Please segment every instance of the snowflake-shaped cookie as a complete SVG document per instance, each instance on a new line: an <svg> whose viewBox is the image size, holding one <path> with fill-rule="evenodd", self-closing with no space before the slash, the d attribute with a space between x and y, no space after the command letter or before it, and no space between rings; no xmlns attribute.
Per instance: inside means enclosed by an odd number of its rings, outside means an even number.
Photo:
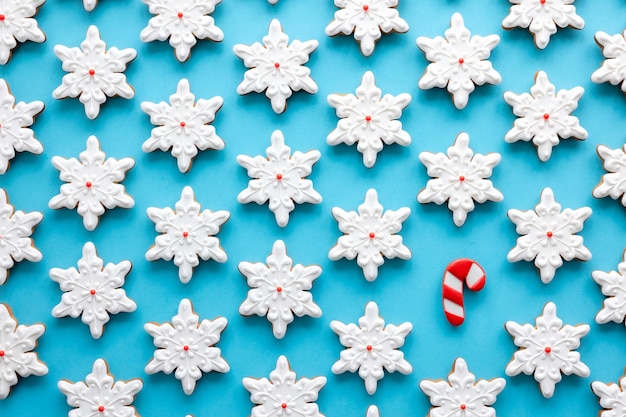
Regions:
<svg viewBox="0 0 626 417"><path fill-rule="evenodd" d="M240 262L238 266L240 272L245 276L250 287L247 297L240 306L239 310L240 314L247 316L255 314L259 316L265 316L272 323L274 336L279 339L283 338L287 329L287 325L294 320L294 314L299 317L308 316L317 318L322 316L322 312L318 305L313 302L312 294L308 290L312 289L313 281L323 272L319 266L304 266L300 264L293 265L293 261L287 254L285 245L282 240L277 240L273 246L271 255L266 258L267 265L260 263Z"/></svg>
<svg viewBox="0 0 626 417"><path fill-rule="evenodd" d="M197 382L202 376L202 372L218 371L224 373L229 371L230 367L221 356L221 349L212 346L220 340L220 336L227 324L226 318L219 317L212 321L205 319L199 322L199 316L194 313L190 300L182 299L178 308L178 314L172 317L171 323L167 322L161 325L154 323L148 323L143 327L154 339L154 345L159 348L154 353L153 359L147 364L145 370L149 375L158 372L171 373L175 370L175 377L181 381L184 393L191 396L195 388Z"/></svg>
<svg viewBox="0 0 626 417"><path fill-rule="evenodd" d="M353 373L359 370L359 375L364 381L367 392L371 395L375 393L377 388L377 382L384 377L384 369L392 373L396 371L406 375L412 373L412 367L404 358L404 353L398 350L404 343L405 339L412 329L412 323L406 322L398 326L390 324L385 327L385 322L379 315L379 310L376 302L369 302L365 308L365 315L358 320L359 326L352 323L345 324L335 320L330 323L331 328L339 337L340 343L347 348L340 353L340 359L333 364L332 373L339 374L348 371Z"/></svg>
<svg viewBox="0 0 626 417"><path fill-rule="evenodd" d="M81 381L75 383L65 380L59 381L58 388L67 398L67 404L75 408L69 412L68 417L81 416L92 416L139 417L132 405L134 398L143 387L143 382L139 379L133 379L127 382L123 381L115 381L113 377L109 372L107 364L103 358L95 360L91 373L86 376L85 382Z"/></svg>
<svg viewBox="0 0 626 417"><path fill-rule="evenodd" d="M0 303L0 400L7 398L10 393L11 387L18 383L18 375L22 377L27 377L31 375L42 376L48 374L48 369L46 365L39 360L37 354L31 351L36 347L38 339L42 336L45 331L45 326L42 324L36 324L28 326L24 325L18 325L16 320L13 316L10 309L7 305Z"/></svg>
<svg viewBox="0 0 626 417"><path fill-rule="evenodd" d="M313 187L312 181L304 178L310 175L314 164L319 160L321 153L315 149L304 153L297 151L291 154L291 148L285 145L284 137L280 129L272 132L271 141L271 146L266 149L267 158L260 155L253 157L242 155L237 156L238 163L247 170L248 175L252 178L248 183L247 188L240 192L237 198L241 204L254 202L261 205L269 201L269 209L274 213L278 226L283 227L288 224L290 212L295 208L295 203L300 204L306 203L317 204L322 203L322 197Z"/></svg>
<svg viewBox="0 0 626 417"><path fill-rule="evenodd" d="M554 393L556 384L562 379L561 373L568 375L574 374L583 377L590 376L590 370L580 359L580 354L574 350L580 346L580 339L589 332L590 327L585 324L575 326L567 325L563 326L562 320L556 316L556 307L554 303L550 302L545 305L541 316L537 317L535 328L530 324L521 325L512 321L506 321L505 326L506 330L514 339L514 344L521 348L515 352L511 362L506 366L505 373L509 376L513 376L523 373L527 375L533 374L535 380L539 383L541 391L544 397L551 398Z"/></svg>
<svg viewBox="0 0 626 417"><path fill-rule="evenodd" d="M614 383L606 384L599 381L595 381L590 384L593 391L599 398L599 404L604 410L599 413L599 417L623 417L626 413L626 394L624 391L626 387L626 369L625 374L619 381L619 385Z"/></svg>
<svg viewBox="0 0 626 417"><path fill-rule="evenodd" d="M621 204L626 207L626 143L623 147L613 150L603 145L597 146L597 154L602 159L604 169L608 171L602 178L599 184L593 190L592 195L596 198L603 198L609 196L615 200L621 197Z"/></svg>
<svg viewBox="0 0 626 417"><path fill-rule="evenodd" d="M396 8L400 0L334 0L335 6L342 9L335 12L333 21L328 24L325 31L328 36L333 36L341 34L348 35L354 33L354 37L360 44L363 55L369 56L374 52L375 42L381 38L381 31L385 33L395 32L404 33L410 29L407 22L401 18Z"/></svg>
<svg viewBox="0 0 626 417"><path fill-rule="evenodd" d="M402 237L395 234L401 230L403 222L408 218L411 210L407 207L403 207L395 211L389 209L383 213L383 206L379 203L376 189L369 189L366 194L364 203L358 206L358 213L353 211L348 212L338 207L332 208L332 215L338 223L339 230L345 234L338 239L336 245L329 251L329 258L334 261L343 258L350 260L356 258L358 264L363 270L364 275L367 281L374 281L378 275L378 269L384 262L383 256L390 259L397 258L406 260L411 258L411 252L402 242Z"/></svg>
<svg viewBox="0 0 626 417"><path fill-rule="evenodd" d="M251 417L270 417L275 415L279 417L290 416L325 417L320 413L316 402L319 391L323 388L327 381L325 377L321 376L312 379L304 378L296 380L296 373L290 369L287 358L281 355L277 360L276 369L270 373L270 379L264 378L258 379L247 377L243 379L243 385L250 393L250 399L256 406L252 408Z"/></svg>
<svg viewBox="0 0 626 417"><path fill-rule="evenodd" d="M578 102L585 90L578 86L569 90L561 89L555 95L555 86L550 83L547 74L543 71L538 71L535 78L535 84L531 87L530 94L524 93L519 95L509 91L504 93L504 99L513 109L514 114L520 118L515 120L513 128L505 136L505 142L512 143L520 140L527 141L532 141L537 148L539 159L545 162L550 158L553 147L559 144L559 139L572 138L583 140L588 137L588 133L579 123L579 119L571 114L578 106Z"/></svg>
<svg viewBox="0 0 626 417"><path fill-rule="evenodd" d="M97 5L98 1L99 0L83 0L83 4L86 11L93 11Z"/></svg>
<svg viewBox="0 0 626 417"><path fill-rule="evenodd" d="M142 148L143 152L151 152L160 149L167 152L171 147L171 153L177 160L179 172L186 172L191 168L192 160L197 154L199 150L213 149L220 150L224 148L224 141L216 135L215 128L209 124L214 121L217 112L223 105L222 97L217 96L208 100L199 99L196 104L194 95L190 90L189 80L183 78L178 83L176 93L170 96L170 104L163 102L158 103L142 102L141 109L150 116L151 123L158 126L151 131L151 137L143 143Z"/></svg>
<svg viewBox="0 0 626 417"><path fill-rule="evenodd" d="M62 45L55 45L54 52L63 63L61 68L69 74L64 75L61 85L52 92L54 99L60 99L68 97L74 98L78 97L80 102L84 104L87 117L92 120L98 116L101 105L106 101L106 97L118 96L129 99L134 97L134 89L126 82L126 77L123 73L128 63L134 60L137 54L136 49L128 48L120 50L115 47L110 48L107 52L105 42L101 40L98 28L92 24L88 29L85 40L81 44L80 48L74 47L70 48Z"/></svg>
<svg viewBox="0 0 626 417"><path fill-rule="evenodd" d="M453 220L456 226L461 227L466 220L468 213L475 209L474 201L481 203L488 201L498 202L503 200L503 194L495 188L489 178L494 167L499 164L501 157L500 153L475 154L469 146L469 134L462 132L457 137L452 146L447 149L447 155L442 153L420 152L419 157L420 161L426 166L428 175L433 178L428 181L426 187L418 194L417 199L421 204L433 202L440 205L448 201L448 207L453 213Z"/></svg>
<svg viewBox="0 0 626 417"><path fill-rule="evenodd" d="M583 29L585 25L584 21L580 16L576 14L576 8L572 5L575 0L509 0L512 4L509 15L505 17L502 23L503 28L510 29L517 27L526 28L533 34L535 43L538 48L543 49L548 45L551 36L557 32L557 24L559 28L571 27L577 29Z"/></svg>
<svg viewBox="0 0 626 417"><path fill-rule="evenodd" d="M504 388L507 382L502 378L495 378L491 380L476 380L474 375L470 372L464 359L458 357L453 364L452 372L448 376L448 381L422 380L419 385L421 390L428 396L433 407L430 411L429 416L462 417L470 416L481 417L495 417L495 410L489 406L495 403L498 396Z"/></svg>
<svg viewBox="0 0 626 417"><path fill-rule="evenodd" d="M269 26L268 36L263 37L263 44L256 42L250 46L240 44L236 44L233 49L235 54L244 61L244 65L250 69L245 72L244 79L237 87L237 93L242 95L254 92L260 93L264 91L266 95L271 101L272 108L275 113L282 113L286 107L286 100L291 96L293 91L303 90L312 94L318 93L318 86L310 76L310 69L302 65L309 61L309 56L318 46L318 40L311 40L303 42L295 40L289 46L289 37L282 30L281 24L277 19L273 19Z"/></svg>
<svg viewBox="0 0 626 417"><path fill-rule="evenodd" d="M123 185L118 183L124 180L127 171L134 167L134 161L131 157L118 160L109 157L105 161L106 154L101 151L98 139L92 135L87 139L86 150L79 154L80 161L75 158L66 159L56 155L52 159L53 166L60 171L60 180L67 182L60 187L60 193L52 198L49 203L49 207L53 209L65 208L74 209L83 217L83 224L87 230L93 231L98 224L100 215L104 213L106 209L112 209L116 207L129 208L134 207L134 200L126 193Z"/></svg>
<svg viewBox="0 0 626 417"><path fill-rule="evenodd" d="M424 74L420 79L418 85L420 89L446 88L453 97L454 104L458 109L462 109L467 105L470 93L474 91L475 85L492 84L499 84L502 80L500 74L493 69L491 62L487 61L492 49L496 47L500 40L499 36L494 34L483 37L476 35L470 37L470 32L465 26L461 14L455 13L451 20L451 27L445 31L445 38L438 36L432 39L425 37L417 37L417 46L424 52L426 57L430 62Z"/></svg>
<svg viewBox="0 0 626 417"><path fill-rule="evenodd" d="M148 26L141 31L140 38L143 42L149 42L157 40L162 41L169 39L169 43L175 50L176 58L182 63L189 58L192 47L197 43L197 39L208 39L219 42L225 38L221 29L215 25L214 20L210 15L222 0L142 0L149 8L150 13L157 15L150 19Z"/></svg>
<svg viewBox="0 0 626 417"><path fill-rule="evenodd" d="M621 83L621 89L626 94L626 29L622 34L610 35L604 32L600 31L595 34L596 43L602 48L603 55L607 59L603 62L601 67L592 73L591 80L596 83L610 82L613 86Z"/></svg>
<svg viewBox="0 0 626 417"><path fill-rule="evenodd" d="M230 217L230 213L223 210L213 212L208 209L202 211L199 203L195 201L195 195L193 189L187 185L182 191L180 200L175 204L175 211L168 207L162 209L153 207L147 208L147 215L155 224L156 231L163 234L156 236L155 243L146 253L146 259L150 261L161 259L168 261L174 258L174 264L179 267L179 278L182 283L188 283L192 277L194 267L199 264L199 258L206 260L213 259L221 263L227 262L227 255L219 245L219 239L213 236L219 232L220 228Z"/></svg>
<svg viewBox="0 0 626 417"><path fill-rule="evenodd" d="M342 143L352 145L358 142L357 150L363 154L363 162L366 167L370 168L374 166L378 153L383 149L383 143L388 145L396 143L407 147L411 142L411 138L407 131L402 130L402 123L396 119L400 118L403 110L411 102L411 97L407 92L394 97L388 93L383 97L380 89L376 86L374 75L370 70L363 75L361 84L356 90L356 96L351 94L332 94L328 96L328 103L336 109L337 116L341 118L336 127L327 137L327 143L332 146Z"/></svg>
<svg viewBox="0 0 626 417"><path fill-rule="evenodd" d="M603 303L603 307L597 314L595 318L596 322L600 324L605 324L611 321L618 323L624 322L626 315L626 250L622 258L622 262L618 264L617 271L613 271L607 272L596 270L592 272L592 277L595 282L600 285L602 294L607 297Z"/></svg>
<svg viewBox="0 0 626 417"><path fill-rule="evenodd" d="M126 296L126 292L121 288L124 284L126 275L131 271L131 262L126 260L116 264L108 263L105 267L103 260L98 257L96 249L92 242L87 242L82 248L82 257L78 262L78 270L74 268L64 269L54 268L50 270L50 278L59 284L63 293L61 302L53 308L52 315L58 318L69 316L76 318L80 316L82 321L89 326L92 337L100 338L104 330L104 326L110 319L109 314L116 314L122 312L132 312L136 310L136 303Z"/></svg>
<svg viewBox="0 0 626 417"><path fill-rule="evenodd" d="M46 39L45 35L38 26L37 22L33 17L38 12L38 8L44 4L46 0L6 0L0 3L0 65L7 64L11 56L11 51L17 46L17 42L22 43L28 41L39 43L43 43Z"/></svg>
<svg viewBox="0 0 626 417"><path fill-rule="evenodd" d="M544 284L551 282L557 269L562 266L563 260L570 261L574 259L585 260L591 259L592 254L583 244L583 237L574 234L583 230L584 221L592 214L591 208L587 207L572 210L567 208L561 212L561 205L555 201L551 188L544 188L540 197L540 203L532 210L523 211L515 209L510 209L507 214L509 218L516 226L516 232L521 235L517 240L515 247L509 251L507 258L509 262L528 261L534 261L534 265L539 269L541 279Z"/></svg>

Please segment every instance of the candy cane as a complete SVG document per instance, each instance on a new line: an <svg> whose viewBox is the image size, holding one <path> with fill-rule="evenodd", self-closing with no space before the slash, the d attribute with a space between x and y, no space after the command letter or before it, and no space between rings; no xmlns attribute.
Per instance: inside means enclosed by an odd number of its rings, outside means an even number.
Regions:
<svg viewBox="0 0 626 417"><path fill-rule="evenodd" d="M444 312L448 321L455 326L459 326L464 322L465 316L464 307L463 286L464 282L471 291L479 291L484 287L486 280L485 273L482 267L474 261L469 259L457 259L449 264L445 270L443 278L443 304Z"/></svg>

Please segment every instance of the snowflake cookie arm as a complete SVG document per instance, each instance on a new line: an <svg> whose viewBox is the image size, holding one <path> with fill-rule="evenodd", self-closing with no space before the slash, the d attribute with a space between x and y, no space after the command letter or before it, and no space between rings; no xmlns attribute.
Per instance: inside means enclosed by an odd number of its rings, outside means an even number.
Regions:
<svg viewBox="0 0 626 417"><path fill-rule="evenodd" d="M599 381L593 381L591 384L591 388L595 395L599 397L599 404L604 410L599 413L600 417L620 417L624 415L624 409L626 409L626 395L624 391L626 387L626 369L625 372L625 376L622 376L619 381L619 385L614 383L607 384Z"/></svg>
<svg viewBox="0 0 626 417"><path fill-rule="evenodd" d="M605 324L611 321L618 323L623 323L626 317L626 250L623 255L622 260L617 267L617 271L611 271L607 272L596 270L592 272L592 277L595 282L600 285L602 294L607 297L604 301L602 309L596 314L595 319L598 324Z"/></svg>
<svg viewBox="0 0 626 417"><path fill-rule="evenodd" d="M0 23L0 65L6 65L11 57L12 51L17 45L18 42L22 43L29 41L40 43L44 42L46 39L45 35L38 26L37 20L33 18L37 13L39 8L44 4L46 0L13 0L0 3L0 13L4 17Z"/></svg>
<svg viewBox="0 0 626 417"><path fill-rule="evenodd" d="M592 195L596 198L610 197L615 200L621 197L621 204L626 207L626 144L621 148L613 150L604 145L598 145L596 151L603 163L603 167L608 173L603 176L599 184L593 190Z"/></svg>
<svg viewBox="0 0 626 417"><path fill-rule="evenodd" d="M93 11L97 5L98 1L99 0L83 0L83 5L86 11Z"/></svg>
<svg viewBox="0 0 626 417"><path fill-rule="evenodd" d="M600 68L595 71L591 76L591 80L596 83L610 82L613 86L621 83L621 89L626 94L626 29L622 34L610 35L604 32L600 31L595 34L596 43L602 48L602 53L606 59L602 64Z"/></svg>

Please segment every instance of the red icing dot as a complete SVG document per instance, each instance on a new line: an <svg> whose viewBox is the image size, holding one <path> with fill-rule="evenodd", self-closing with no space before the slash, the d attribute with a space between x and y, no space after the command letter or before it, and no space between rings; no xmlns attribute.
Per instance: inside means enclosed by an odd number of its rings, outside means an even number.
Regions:
<svg viewBox="0 0 626 417"><path fill-rule="evenodd" d="M186 124L185 121L181 121L180 123L180 127L183 128L187 125Z"/></svg>
<svg viewBox="0 0 626 417"><path fill-rule="evenodd" d="M280 181L281 180L283 179L283 175L279 173L277 174L276 175L276 179Z"/></svg>
<svg viewBox="0 0 626 417"><path fill-rule="evenodd" d="M363 9L366 13L369 9L369 6L367 5L363 5Z"/></svg>
<svg viewBox="0 0 626 417"><path fill-rule="evenodd" d="M539 1L541 5L542 3L542 5L546 3L546 0L540 0L541 1Z"/></svg>
<svg viewBox="0 0 626 417"><path fill-rule="evenodd" d="M95 295L96 294L96 290L95 289L91 289L90 292L91 295Z"/></svg>
<svg viewBox="0 0 626 417"><path fill-rule="evenodd" d="M183 237L186 238L188 237L189 233L186 231L185 230L182 234Z"/></svg>
<svg viewBox="0 0 626 417"><path fill-rule="evenodd" d="M465 182L465 178L462 174L459 178L459 181L463 182L464 180Z"/></svg>
<svg viewBox="0 0 626 417"><path fill-rule="evenodd" d="M550 238L553 236L553 232L552 231L548 231L546 234L547 237Z"/></svg>
<svg viewBox="0 0 626 417"><path fill-rule="evenodd" d="M287 404L286 403L282 403L281 406L284 410L285 409L287 408Z"/></svg>
<svg viewBox="0 0 626 417"><path fill-rule="evenodd" d="M466 404L461 404L460 407L461 410L465 410L466 408Z"/></svg>
<svg viewBox="0 0 626 417"><path fill-rule="evenodd" d="M182 19L184 15L183 14L182 12L178 12L177 16L178 16L179 19Z"/></svg>
<svg viewBox="0 0 626 417"><path fill-rule="evenodd" d="M367 345L366 348L369 352L370 351L373 349L372 345Z"/></svg>
<svg viewBox="0 0 626 417"><path fill-rule="evenodd" d="M2 350L0 350L0 357L1 357L5 356L5 352Z"/></svg>
<svg viewBox="0 0 626 417"><path fill-rule="evenodd" d="M105 407L101 405L98 407L98 411L101 413L105 411Z"/></svg>
<svg viewBox="0 0 626 417"><path fill-rule="evenodd" d="M550 117L551 116L547 113L545 113L544 112L543 117L544 120L548 120Z"/></svg>
<svg viewBox="0 0 626 417"><path fill-rule="evenodd" d="M274 66L276 69L280 68L280 64L279 62L275 62Z"/></svg>
<svg viewBox="0 0 626 417"><path fill-rule="evenodd" d="M373 118L369 115L366 115L365 118L366 122L370 122L372 119Z"/></svg>
<svg viewBox="0 0 626 417"><path fill-rule="evenodd" d="M276 291L280 293L281 291L282 293L282 286L281 288L280 286L276 288Z"/></svg>
<svg viewBox="0 0 626 417"><path fill-rule="evenodd" d="M374 232L370 232L369 235L370 239L371 239L375 238L375 234Z"/></svg>
<svg viewBox="0 0 626 417"><path fill-rule="evenodd" d="M465 60L464 62L464 58L459 58L458 61L458 63L462 65L463 63L464 65Z"/></svg>
<svg viewBox="0 0 626 417"><path fill-rule="evenodd" d="M549 354L551 351L551 347L547 346L549 347L545 347L544 352L545 350L545 353Z"/></svg>
<svg viewBox="0 0 626 417"><path fill-rule="evenodd" d="M1 14L0 15L0 21L4 21L5 19L5 15Z"/></svg>
<svg viewBox="0 0 626 417"><path fill-rule="evenodd" d="M88 181L85 183L85 185L87 188L91 188L92 187L92 183Z"/></svg>
<svg viewBox="0 0 626 417"><path fill-rule="evenodd" d="M189 346L188 345L184 345L183 348L184 351L188 351L189 350Z"/></svg>
<svg viewBox="0 0 626 417"><path fill-rule="evenodd" d="M90 74L88 75L94 76L95 74L95 70L93 69L89 69L88 73Z"/></svg>

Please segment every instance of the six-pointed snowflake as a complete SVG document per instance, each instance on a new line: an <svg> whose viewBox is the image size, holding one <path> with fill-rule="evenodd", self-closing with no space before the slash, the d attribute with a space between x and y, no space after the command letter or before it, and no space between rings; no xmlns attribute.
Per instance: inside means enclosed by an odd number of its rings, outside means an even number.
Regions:
<svg viewBox="0 0 626 417"><path fill-rule="evenodd" d="M139 379L134 379L127 382L121 381L115 381L109 371L105 360L100 358L95 361L91 373L86 376L85 382L81 381L75 383L65 380L59 381L58 388L67 398L67 404L75 409L69 412L69 417L80 416L93 416L138 417L135 409L132 405L134 398L143 387L143 382Z"/></svg>
<svg viewBox="0 0 626 417"><path fill-rule="evenodd" d="M0 400L7 398L10 393L11 387L18 383L18 376L25 377L32 375L41 376L48 374L48 369L44 363L39 360L37 354L31 351L36 347L38 339L42 336L45 331L44 325L40 324L36 324L28 326L24 325L18 325L16 320L12 315L8 306L4 304L0 303Z"/></svg>
<svg viewBox="0 0 626 417"><path fill-rule="evenodd" d="M290 416L325 417L320 413L316 402L319 391L323 388L327 380L322 376L311 379L303 378L296 380L296 373L290 369L287 358L281 355L277 360L276 369L270 373L270 379L264 378L258 379L247 377L243 379L243 385L250 393L250 399L256 406L252 408L251 417L267 417L276 416L281 417Z"/></svg>
<svg viewBox="0 0 626 417"><path fill-rule="evenodd" d="M617 34L612 36L604 32L600 31L595 34L595 40L602 49L603 54L606 59L600 68L595 71L591 76L591 80L596 83L610 82L613 86L621 83L621 89L626 94L626 30L621 34Z"/></svg>
<svg viewBox="0 0 626 417"><path fill-rule="evenodd" d="M411 210L407 207L403 207L395 211L389 209L383 213L383 206L379 203L376 189L369 189L366 194L364 203L358 206L358 213L353 211L348 212L338 207L332 208L332 214L338 223L338 228L345 234L339 238L337 244L329 251L329 259L334 260L345 258L350 260L356 258L358 264L363 270L364 275L367 281L374 281L378 275L378 269L384 262L384 256L390 259L397 257L406 260L411 258L411 252L402 242L402 237L395 234L401 230L403 222L408 218Z"/></svg>
<svg viewBox="0 0 626 417"><path fill-rule="evenodd" d="M77 208L77 212L83 217L83 224L87 230L93 231L98 224L100 215L104 213L105 209L112 209L116 207L129 208L134 207L134 200L126 193L123 185L119 184L125 177L126 172L134 166L134 160L130 158L124 158L119 161L111 157L105 160L106 154L101 151L98 139L93 135L88 138L85 151L79 154L80 161L75 158L66 159L56 155L52 159L53 166L60 171L60 180L67 182L60 187L60 193L52 198L49 203L49 207L53 209L67 208L72 209Z"/></svg>
<svg viewBox="0 0 626 417"><path fill-rule="evenodd" d="M212 321L205 319L199 322L199 316L194 313L190 300L182 299L178 308L178 314L172 317L171 323L165 323L160 325L153 323L146 323L144 328L154 339L154 345L160 349L155 350L153 359L147 364L145 370L149 375L157 372L172 373L175 369L175 377L180 380L185 394L191 395L195 389L196 383L202 376L202 372L218 371L223 373L228 372L230 368L226 361L221 357L221 349L212 346L220 340L220 336L227 324L226 318L219 317Z"/></svg>
<svg viewBox="0 0 626 417"><path fill-rule="evenodd" d="M148 26L141 31L140 38L143 42L150 42L155 40L164 41L169 38L169 43L175 50L175 55L180 62L184 62L189 58L192 47L197 43L197 39L208 39L219 42L225 38L221 29L215 25L214 20L210 15L222 0L142 0L149 8L150 13L157 15L150 19Z"/></svg>
<svg viewBox="0 0 626 417"><path fill-rule="evenodd" d="M584 20L576 14L576 8L572 5L575 0L509 0L513 5L510 10L510 14L503 19L502 26L506 29L510 29L515 27L526 28L533 34L535 43L538 48L543 49L548 45L551 36L557 32L557 25L561 28L570 27L578 29L583 29L585 25Z"/></svg>
<svg viewBox="0 0 626 417"><path fill-rule="evenodd" d="M545 305L542 315L536 318L535 328L530 324L521 325L512 321L506 321L505 326L508 333L514 338L514 344L521 348L515 352L511 362L506 366L505 373L509 376L513 376L523 373L527 375L533 374L535 380L539 383L541 391L544 397L551 398L554 393L556 384L562 379L561 373L568 375L574 374L583 377L590 376L590 370L580 359L580 354L574 350L580 346L580 339L589 332L590 327L585 324L575 326L567 325L563 326L562 320L556 316L556 307L554 303L550 302Z"/></svg>
<svg viewBox="0 0 626 417"><path fill-rule="evenodd" d="M281 131L277 130L272 133L271 140L271 146L266 149L267 158L259 155L254 157L243 155L236 156L238 163L247 170L248 174L252 179L248 183L247 188L240 192L237 198L240 203L247 203L254 202L261 205L269 201L269 208L275 215L277 224L282 227L288 224L290 212L295 208L295 203L300 204L305 203L318 204L322 202L322 197L313 187L312 181L304 178L311 173L313 165L318 161L321 155L319 151L313 150L304 153L297 151L291 155L291 148L285 145L284 137Z"/></svg>
<svg viewBox="0 0 626 417"><path fill-rule="evenodd" d="M293 261L287 254L285 245L282 240L277 240L273 246L271 255L266 258L267 265L260 263L241 262L238 266L239 270L246 278L251 289L239 309L240 314L248 316L254 314L266 317L272 323L274 336L279 339L283 338L287 329L287 325L294 320L294 314L300 317L305 315L317 318L321 316L322 312L318 305L314 303L310 290L315 279L323 272L319 266L304 266L300 264L293 265Z"/></svg>
<svg viewBox="0 0 626 417"><path fill-rule="evenodd" d="M602 160L604 169L608 171L602 178L599 184L594 188L592 193L595 198L603 198L609 196L613 199L617 199L621 197L621 204L626 207L626 143L623 147L613 150L603 145L597 146L597 153Z"/></svg>
<svg viewBox="0 0 626 417"><path fill-rule="evenodd" d="M119 96L128 99L134 97L134 89L126 82L126 77L123 73L128 63L135 59L137 54L135 49L129 48L120 50L115 47L110 48L107 52L105 42L101 40L98 28L93 25L88 28L85 40L81 44L80 48L74 47L70 48L62 45L55 45L54 52L63 63L61 68L69 74L64 75L61 85L52 92L54 99L60 99L68 97L74 98L78 97L85 107L85 113L90 120L98 116L101 105L106 101L106 97Z"/></svg>
<svg viewBox="0 0 626 417"><path fill-rule="evenodd" d="M206 260L213 259L221 263L227 262L227 255L219 245L219 239L213 236L219 232L220 228L230 217L230 213L222 210L214 212L208 209L202 211L199 203L195 201L195 195L192 187L186 186L182 191L180 200L175 204L175 211L168 207L162 209L151 207L147 209L147 215L155 224L156 231L163 234L156 236L155 243L146 253L146 259L152 261L159 259L168 261L174 258L174 264L179 267L179 279L184 283L188 283L192 277L194 267L199 264L199 258Z"/></svg>
<svg viewBox="0 0 626 417"><path fill-rule="evenodd" d="M39 224L43 218L42 213L38 212L25 213L21 210L15 211L13 206L9 204L8 196L5 190L0 189L0 285L5 284L8 274L8 270L12 268L15 262L19 262L25 259L35 263L42 259L42 255L40 251L34 247L33 241L30 237L32 234L35 226Z"/></svg>
<svg viewBox="0 0 626 417"><path fill-rule="evenodd" d="M469 147L469 137L467 133L462 132L457 137L453 145L447 149L447 154L439 153L423 152L419 154L420 161L426 166L428 175L434 178L427 182L426 187L418 194L417 198L420 203L429 203L433 202L440 205L448 201L448 207L453 213L453 220L456 226L461 227L466 220L468 213L475 209L474 201L481 203L488 201L498 202L503 200L503 194L494 187L491 181L486 179L491 176L493 168L501 161L501 155L497 153L491 153L486 155L476 154Z"/></svg>
<svg viewBox="0 0 626 417"><path fill-rule="evenodd" d="M178 83L176 93L170 96L170 104L163 102L158 103L142 102L141 109L150 116L151 123L158 126L152 130L151 137L143 143L142 148L143 152L151 152L160 149L164 151L171 149L172 156L176 157L179 171L186 172L191 168L192 159L196 156L199 150L213 149L219 150L224 148L224 141L216 135L215 128L209 124L214 121L217 112L223 105L223 98L218 96L208 100L200 99L195 103L195 96L191 93L189 81L183 78Z"/></svg>
<svg viewBox="0 0 626 417"><path fill-rule="evenodd" d="M381 31L385 33L395 32L404 33L410 29L407 22L401 18L396 8L400 0L334 0L335 6L342 9L335 12L333 21L326 27L325 31L328 36L334 36L340 34L349 35L354 32L354 37L360 44L363 55L370 56L374 51L376 41L382 37Z"/></svg>
<svg viewBox="0 0 626 417"><path fill-rule="evenodd" d="M82 248L82 257L78 262L78 270L74 267L65 270L57 268L50 269L50 278L59 284L63 293L61 302L53 308L52 315L58 318L68 316L75 318L81 316L83 323L89 325L91 334L94 338L99 338L104 330L104 326L110 319L109 314L116 314L120 312L134 312L137 306L134 301L127 297L125 291L121 288L124 284L126 275L131 271L131 262L126 260L116 264L109 263L105 267L103 260L98 257L95 245L91 242L87 242Z"/></svg>
<svg viewBox="0 0 626 417"><path fill-rule="evenodd" d="M612 383L608 384L598 381L592 382L591 387L593 391L599 398L599 404L604 410L599 413L599 417L622 417L625 415L626 405L626 394L624 391L626 387L626 369L625 374L619 381L619 385Z"/></svg>
<svg viewBox="0 0 626 417"><path fill-rule="evenodd" d="M336 109L337 116L341 118L336 127L327 137L327 143L334 146L340 143L351 145L358 142L357 148L363 155L363 162L367 168L373 167L376 161L378 152L382 151L383 145L397 143L403 146L408 146L411 142L411 138L407 131L402 130L402 123L396 119L400 118L403 110L411 101L411 97L407 92L394 97L388 93L383 97L380 89L376 86L374 75L370 70L363 75L361 84L356 91L356 96L351 94L332 94L328 96L328 103Z"/></svg>
<svg viewBox="0 0 626 417"><path fill-rule="evenodd" d="M40 29L37 22L33 17L37 12L39 7L43 5L46 0L5 0L0 3L0 30L0 65L7 64L11 56L12 49L16 47L18 42L22 43L28 41L39 43L43 43L46 39L45 35Z"/></svg>
<svg viewBox="0 0 626 417"><path fill-rule="evenodd" d="M575 87L569 90L561 89L555 95L555 86L551 84L545 72L539 71L535 78L535 84L531 87L530 94L526 93L518 95L509 91L504 93L504 99L513 109L514 114L519 117L514 123L514 127L505 134L505 142L512 143L520 140L527 141L532 140L533 144L537 147L538 155L541 161L546 161L550 158L553 147L559 144L559 138L573 138L583 140L587 138L588 134L586 130L580 126L578 118L570 115L577 107L580 99L584 92L583 87Z"/></svg>
<svg viewBox="0 0 626 417"><path fill-rule="evenodd" d="M476 85L482 85L486 83L499 84L502 80L500 74L493 69L491 62L487 61L493 48L498 44L500 39L498 35L490 35L483 37L476 35L470 37L470 32L465 26L461 14L455 13L451 20L451 27L445 31L445 38L438 36L432 39L425 37L417 37L417 46L424 52L426 57L430 62L424 74L420 79L418 85L420 89L446 88L453 97L454 104L458 109L462 109L467 105L470 93L474 91Z"/></svg>
<svg viewBox="0 0 626 417"><path fill-rule="evenodd" d="M364 381L367 392L371 395L375 393L377 388L377 381L385 377L383 368L389 372L397 371L405 375L412 372L412 367L404 358L404 353L398 350L404 343L405 339L412 329L411 323L406 322L398 326L390 324L385 327L385 322L379 315L379 310L376 302L369 302L365 308L365 315L358 320L359 326L352 323L345 324L335 320L330 323L331 328L339 337L340 343L347 348L340 353L340 359L333 364L332 372L336 374L359 371L359 375Z"/></svg>
<svg viewBox="0 0 626 417"><path fill-rule="evenodd" d="M604 302L603 307L597 314L595 318L596 322L600 324L604 324L613 321L617 323L623 323L626 317L626 250L622 258L622 262L618 264L617 271L613 271L607 272L596 270L592 272L592 277L595 282L601 286L601 290L603 295L607 296Z"/></svg>
<svg viewBox="0 0 626 417"><path fill-rule="evenodd" d="M318 47L318 41L312 40L302 42L295 40L289 46L289 38L282 30L281 23L276 19L272 19L267 36L263 37L263 44L256 42L250 46L239 44L235 45L233 49L235 54L244 61L244 65L250 69L245 72L244 79L237 87L237 93L241 95L253 92L260 93L264 91L266 95L271 101L272 108L275 113L282 113L286 107L286 100L291 96L293 91L303 90L312 94L318 92L318 86L310 76L310 69L302 65L309 61L309 55Z"/></svg>

